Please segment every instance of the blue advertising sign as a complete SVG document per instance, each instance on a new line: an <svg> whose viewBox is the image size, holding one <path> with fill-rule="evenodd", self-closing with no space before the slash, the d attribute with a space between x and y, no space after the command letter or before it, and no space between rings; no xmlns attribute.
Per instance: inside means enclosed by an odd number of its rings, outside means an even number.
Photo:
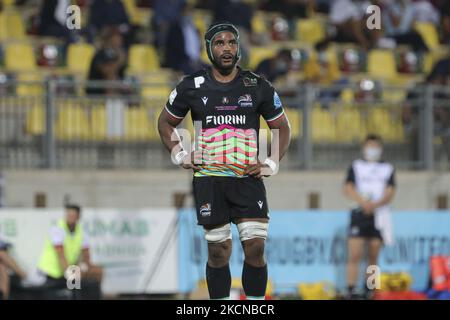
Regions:
<svg viewBox="0 0 450 320"><path fill-rule="evenodd" d="M272 211L269 227L269 238L266 245L266 255L268 263L269 274L275 293L294 293L299 283L306 282L329 281L339 289L344 289L346 280L347 238L350 213L343 211L319 211ZM413 278L413 290L422 290L427 287L429 276L429 256L437 254L450 255L450 212L446 211L395 211L393 214L394 244L382 250L379 261L380 272L409 272ZM188 292L195 289L199 280L204 279L207 256L207 244L203 237L203 229L196 224L195 212L191 210L179 211L179 288L181 292ZM243 254L236 227L233 227L233 251L230 263L232 278L241 278ZM365 269L363 264L360 277L362 282Z"/></svg>

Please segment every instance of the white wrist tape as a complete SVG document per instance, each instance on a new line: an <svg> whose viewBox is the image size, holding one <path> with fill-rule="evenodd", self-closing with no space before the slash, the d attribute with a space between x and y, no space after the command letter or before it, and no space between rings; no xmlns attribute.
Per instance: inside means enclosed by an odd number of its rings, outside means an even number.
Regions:
<svg viewBox="0 0 450 320"><path fill-rule="evenodd" d="M277 166L277 165L274 161L269 158L267 158L266 160L265 158L264 164L268 165L272 171L272 172L276 172Z"/></svg>
<svg viewBox="0 0 450 320"><path fill-rule="evenodd" d="M175 155L173 160L176 165L179 165L183 163L183 159L188 155L188 152L184 150L182 150Z"/></svg>

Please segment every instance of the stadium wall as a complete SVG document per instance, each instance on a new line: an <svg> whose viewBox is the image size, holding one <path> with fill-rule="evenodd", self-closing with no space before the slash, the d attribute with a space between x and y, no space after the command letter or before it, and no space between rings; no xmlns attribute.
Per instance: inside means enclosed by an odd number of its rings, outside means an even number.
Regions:
<svg viewBox="0 0 450 320"><path fill-rule="evenodd" d="M36 193L44 193L46 197L46 206L52 208L61 207L65 195L69 195L71 200L77 202L86 207L111 207L120 208L165 207L173 205L173 193L178 192L190 193L191 187L191 174L187 171L180 170L140 171L56 171L37 170L33 171L11 171L3 171L4 177L4 203L6 207L34 207ZM350 204L342 195L341 189L345 176L345 171L309 171L281 172L276 176L265 179L271 210L302 210L311 208L310 203L310 194L318 193L318 208L326 210L340 210L348 208ZM398 191L392 207L401 210L432 210L437 208L437 196L442 195L448 197L450 193L450 173L438 172L414 171L399 171L397 175ZM192 203L192 198L188 197L185 206L190 207Z"/></svg>

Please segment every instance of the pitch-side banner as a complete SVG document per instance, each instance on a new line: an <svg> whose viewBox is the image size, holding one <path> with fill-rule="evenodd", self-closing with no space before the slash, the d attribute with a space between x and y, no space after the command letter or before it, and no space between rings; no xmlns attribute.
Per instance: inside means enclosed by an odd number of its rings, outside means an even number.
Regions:
<svg viewBox="0 0 450 320"><path fill-rule="evenodd" d="M272 211L269 228L269 238L266 245L266 252L269 274L275 292L295 292L299 283L308 283L320 281L329 281L339 289L344 288L346 279L347 241L349 218L348 212L338 211ZM412 289L421 290L427 288L429 276L429 256L439 254L450 255L450 211L427 211L425 212L393 212L393 222L394 244L382 250L379 262L380 272L395 272L402 271L409 272L413 278ZM205 277L204 272L207 259L207 250L202 228L196 225L195 211L187 210L180 213L179 243L180 265L179 271L180 291L187 292L197 287L197 282ZM233 225L233 251L230 264L233 278L241 278L243 255L236 227ZM361 280L364 276L365 266L361 265Z"/></svg>
<svg viewBox="0 0 450 320"><path fill-rule="evenodd" d="M84 209L82 213L82 224L90 239L91 255L93 262L104 267L104 280L102 284L102 290L104 294L125 293L178 293L178 262L176 222L177 214L175 210L163 208L161 209ZM21 266L30 271L37 266L43 247L44 241L50 226L63 217L63 210L45 209L1 209L0 214L0 236L13 244L12 254L18 261Z"/></svg>

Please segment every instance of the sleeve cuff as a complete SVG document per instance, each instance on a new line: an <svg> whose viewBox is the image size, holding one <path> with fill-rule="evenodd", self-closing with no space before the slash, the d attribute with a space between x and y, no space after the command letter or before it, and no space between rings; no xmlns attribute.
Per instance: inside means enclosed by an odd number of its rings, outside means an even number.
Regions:
<svg viewBox="0 0 450 320"><path fill-rule="evenodd" d="M271 119L266 119L267 122L271 122L276 120L280 118L284 113L284 109L283 111L274 117L270 118Z"/></svg>
<svg viewBox="0 0 450 320"><path fill-rule="evenodd" d="M178 116L176 115L167 108L167 106L165 106L165 110L173 117L177 119L184 119L184 116Z"/></svg>

